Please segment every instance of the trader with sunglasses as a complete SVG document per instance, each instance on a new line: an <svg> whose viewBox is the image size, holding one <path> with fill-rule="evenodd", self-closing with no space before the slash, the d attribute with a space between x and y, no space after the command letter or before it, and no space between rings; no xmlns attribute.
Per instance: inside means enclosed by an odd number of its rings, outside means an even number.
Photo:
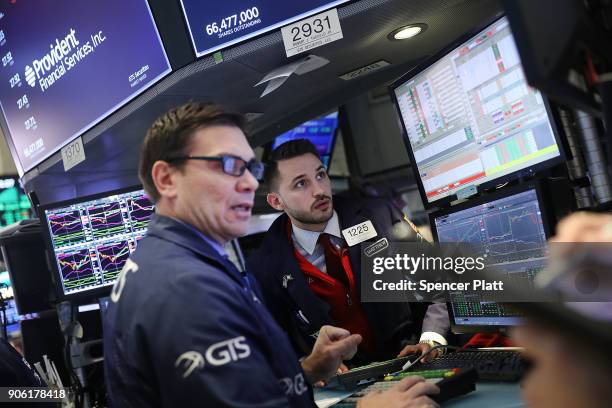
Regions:
<svg viewBox="0 0 612 408"><path fill-rule="evenodd" d="M258 181L263 171L243 133L243 116L210 104L191 103L171 110L161 117L150 128L142 145L139 174L146 191L156 203L156 213L150 222L148 232L122 270L111 293L111 301L105 317L105 368L110 405L119 407L146 406L180 407L199 406L289 406L302 407L314 405L310 384L331 377L343 361L354 356L361 338L343 329L327 326L322 329L311 354L299 362L288 339L262 303L259 286L247 274L238 270L227 258L223 247L228 241L246 233ZM403 382L391 392L373 395L365 401L364 406L383 406L387 398L414 401L425 393L436 392L436 387L415 378Z"/></svg>

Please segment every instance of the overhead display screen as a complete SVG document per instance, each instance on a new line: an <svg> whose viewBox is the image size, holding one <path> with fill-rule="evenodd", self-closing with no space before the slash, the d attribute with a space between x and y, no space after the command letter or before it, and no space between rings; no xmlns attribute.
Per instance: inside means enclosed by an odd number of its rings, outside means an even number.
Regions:
<svg viewBox="0 0 612 408"><path fill-rule="evenodd" d="M145 90L171 70L150 10L145 0L107 0L103 2L29 0L3 3L0 7L0 103L9 133L7 137L20 172L28 170Z"/></svg>
<svg viewBox="0 0 612 408"><path fill-rule="evenodd" d="M229 0L217 2L196 0L181 0L194 48L198 57L278 28L348 1L344 0L331 1L327 0L312 0L290 1L258 0L249 1L239 0Z"/></svg>
<svg viewBox="0 0 612 408"><path fill-rule="evenodd" d="M439 59L425 69L396 85L394 92L408 140L414 163L418 171L421 193L426 204L445 198L454 198L460 191L481 185L538 165L551 165L560 161L561 153L552 124L552 120L542 95L528 85L524 76L516 45L506 18L502 18Z"/></svg>

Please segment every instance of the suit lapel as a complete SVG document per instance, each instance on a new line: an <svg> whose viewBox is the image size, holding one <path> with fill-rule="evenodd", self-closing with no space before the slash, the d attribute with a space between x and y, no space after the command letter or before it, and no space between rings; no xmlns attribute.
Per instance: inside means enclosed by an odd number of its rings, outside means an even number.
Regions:
<svg viewBox="0 0 612 408"><path fill-rule="evenodd" d="M269 254L270 256L278 260L270 269L276 272L276 278L295 304L298 310L296 312L301 311L303 316L307 318L310 324L319 326L330 323L329 311L330 307L327 303L318 298L310 288L307 281L308 278L303 274L293 253L294 249L291 242L286 237L286 231L288 219L284 216L286 218L282 224L282 236L286 238L278 242L277 252ZM288 254L280 256L277 254Z"/></svg>

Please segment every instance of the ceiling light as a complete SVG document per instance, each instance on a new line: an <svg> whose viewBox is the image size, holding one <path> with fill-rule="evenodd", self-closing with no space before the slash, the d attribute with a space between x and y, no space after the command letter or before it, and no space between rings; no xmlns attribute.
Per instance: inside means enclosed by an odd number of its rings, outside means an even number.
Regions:
<svg viewBox="0 0 612 408"><path fill-rule="evenodd" d="M412 24L405 26L399 28L392 31L387 37L391 40L404 40L415 36L421 33L427 29L427 25L419 23L420 24Z"/></svg>
<svg viewBox="0 0 612 408"><path fill-rule="evenodd" d="M398 32L394 34L394 38L398 40L406 39L414 36L418 34L422 31L422 28L417 26L410 26L402 29Z"/></svg>

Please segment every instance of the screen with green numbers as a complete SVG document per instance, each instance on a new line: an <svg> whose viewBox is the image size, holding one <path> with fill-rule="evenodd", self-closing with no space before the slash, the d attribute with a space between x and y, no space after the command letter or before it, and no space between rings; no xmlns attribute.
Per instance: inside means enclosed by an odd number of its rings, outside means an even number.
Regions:
<svg viewBox="0 0 612 408"><path fill-rule="evenodd" d="M20 220L33 217L30 203L27 196L21 188L16 177L0 177L0 227L12 224Z"/></svg>

